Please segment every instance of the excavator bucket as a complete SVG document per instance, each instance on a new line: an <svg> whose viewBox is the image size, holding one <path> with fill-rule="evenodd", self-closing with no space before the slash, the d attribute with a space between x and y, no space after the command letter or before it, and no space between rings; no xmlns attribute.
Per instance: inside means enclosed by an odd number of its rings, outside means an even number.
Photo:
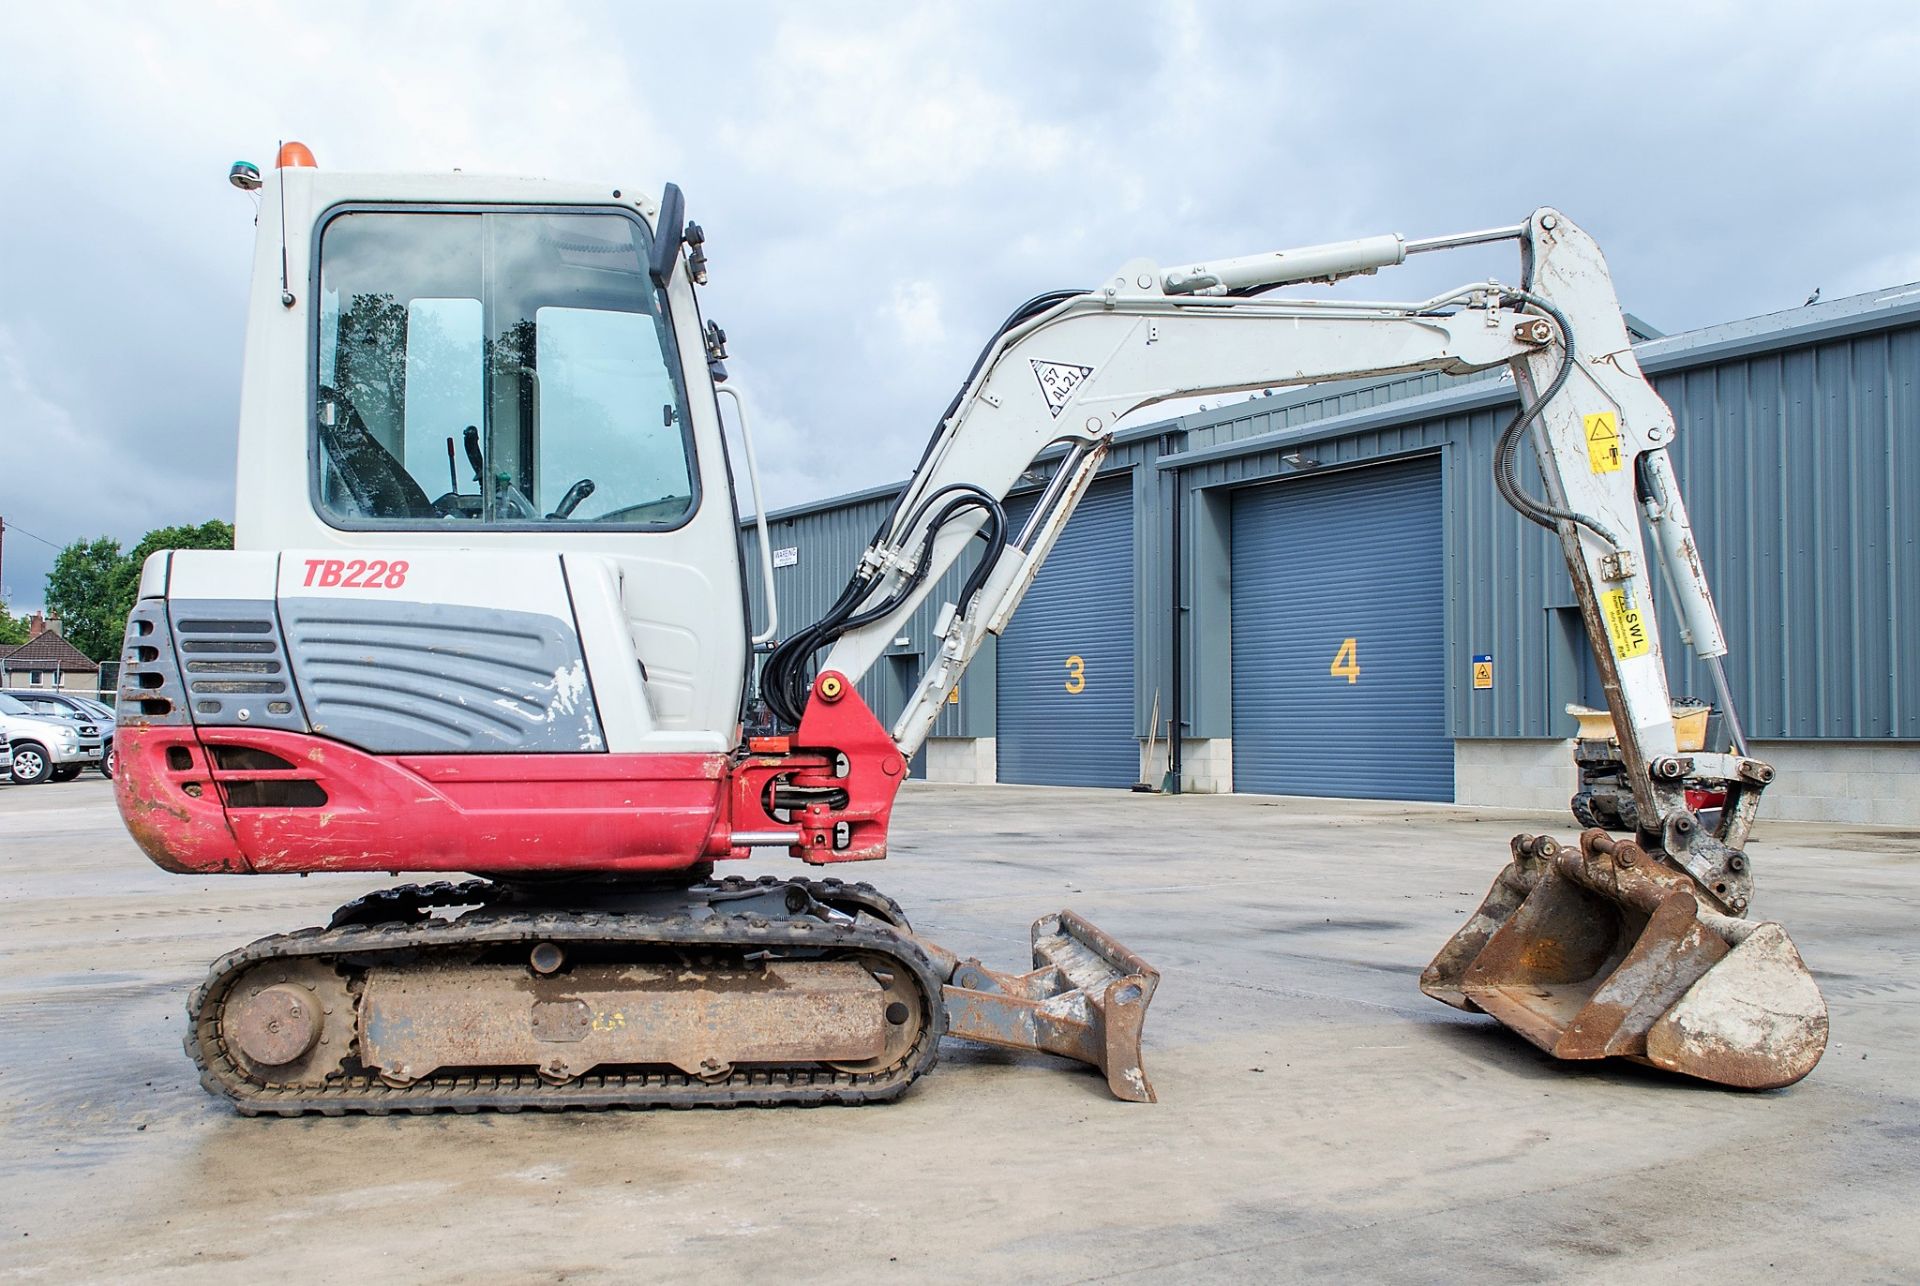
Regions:
<svg viewBox="0 0 1920 1286"><path fill-rule="evenodd" d="M1160 978L1157 970L1101 930L1068 909L1036 919L1030 931L1034 969L1014 975L987 969L978 959L962 959L921 940L943 977L949 1035L1007 1048L1042 1051L1099 1067L1115 1097L1130 1102L1155 1102L1157 1097L1143 1070L1140 1044L1145 1015Z"/></svg>
<svg viewBox="0 0 1920 1286"><path fill-rule="evenodd" d="M1578 850L1564 849L1550 838L1520 835L1513 842L1513 857L1474 916L1457 932L1422 975L1423 992L1457 1008L1487 1013L1554 1057L1575 1060L1621 1057L1719 1084L1748 1089L1773 1089L1797 1082L1817 1064L1825 1048L1829 1021L1819 989L1782 927L1724 916L1701 907L1688 877L1655 861L1639 846L1594 829L1583 832Z"/></svg>

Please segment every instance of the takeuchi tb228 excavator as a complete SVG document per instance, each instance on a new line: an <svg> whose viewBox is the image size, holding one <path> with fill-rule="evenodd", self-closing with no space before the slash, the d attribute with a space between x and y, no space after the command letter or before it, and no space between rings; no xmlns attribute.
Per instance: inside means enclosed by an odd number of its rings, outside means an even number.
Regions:
<svg viewBox="0 0 1920 1286"><path fill-rule="evenodd" d="M1130 411L1169 399L1396 372L1510 367L1523 407L1501 437L1494 486L1526 516L1557 533L1598 662L1639 824L1631 835L1590 828L1572 845L1523 834L1488 897L1421 979L1430 996L1493 1017L1561 1059L1623 1057L1734 1087L1781 1087L1811 1070L1827 1039L1822 996L1782 928L1749 918L1753 885L1744 843L1771 769L1748 755L1723 686L1729 751L1677 750L1651 581L1657 567L1680 610L1683 640L1716 667L1726 648L1669 459L1675 421L1639 371L1600 250L1565 214L1542 208L1514 226L1418 241L1388 236L1169 267L1134 259L1091 287L1042 293L1011 311L940 418L917 471L829 609L756 658L735 501L722 412L724 335L699 313L707 243L680 195L463 174L331 174L290 143L267 174L243 163L229 177L260 200L241 406L235 551L155 554L125 636L117 798L130 833L161 867L189 873L432 872L463 877L380 889L341 907L327 924L258 940L219 959L191 999L187 1047L209 1088L251 1115L630 1105L851 1103L892 1099L933 1065L943 1036L1049 1052L1097 1066L1120 1099L1152 1100L1139 1035L1158 977L1148 964L1068 909L1033 924L1031 970L1002 973L928 943L889 897L841 878L716 878L716 864L776 846L816 868L882 858L906 765L983 639L1004 629ZM1518 249L1517 285L1482 281L1411 303L1306 298L1280 288L1377 272L1417 255L1497 241ZM855 689L919 604L953 583L930 663L889 727ZM1011 521L1004 499L1036 467L1049 479L1025 522ZM1687 808L1689 789L1725 796L1711 825Z"/></svg>

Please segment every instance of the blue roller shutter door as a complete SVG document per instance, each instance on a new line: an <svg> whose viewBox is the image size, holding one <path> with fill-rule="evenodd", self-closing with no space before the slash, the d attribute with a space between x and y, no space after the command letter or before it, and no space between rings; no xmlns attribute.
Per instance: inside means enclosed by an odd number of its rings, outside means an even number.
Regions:
<svg viewBox="0 0 1920 1286"><path fill-rule="evenodd" d="M997 751L999 780L1006 783L1127 787L1139 780L1139 744L1133 732L1135 595L1133 508L1130 479L1097 484L1080 503L999 643L997 651ZM1012 507L1016 533L1032 502Z"/></svg>
<svg viewBox="0 0 1920 1286"><path fill-rule="evenodd" d="M1439 459L1425 458L1250 489L1233 502L1231 574L1234 776L1237 791L1330 797L1449 801L1453 798L1453 745L1447 734L1445 705L1443 505Z"/></svg>

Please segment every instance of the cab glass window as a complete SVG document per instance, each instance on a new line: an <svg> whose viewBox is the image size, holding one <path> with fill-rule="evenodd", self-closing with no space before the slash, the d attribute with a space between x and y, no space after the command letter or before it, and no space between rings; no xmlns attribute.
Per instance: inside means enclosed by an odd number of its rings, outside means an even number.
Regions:
<svg viewBox="0 0 1920 1286"><path fill-rule="evenodd" d="M616 213L420 213L361 211L337 215L326 224L321 241L315 469L321 510L329 519L378 525L533 524L677 525L694 503L685 395L664 300L648 276L648 233L638 221Z"/></svg>

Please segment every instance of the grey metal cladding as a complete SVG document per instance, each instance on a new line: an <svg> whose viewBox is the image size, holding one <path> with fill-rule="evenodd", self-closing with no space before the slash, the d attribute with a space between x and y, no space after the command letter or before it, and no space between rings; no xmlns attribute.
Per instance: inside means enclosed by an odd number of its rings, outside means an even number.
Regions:
<svg viewBox="0 0 1920 1286"><path fill-rule="evenodd" d="M600 752L606 747L573 622L543 614L470 606L294 596L279 603L299 692L316 732L375 753L455 753Z"/></svg>
<svg viewBox="0 0 1920 1286"><path fill-rule="evenodd" d="M115 704L117 723L127 726L175 726L189 723L187 700L167 621L165 599L151 598L138 601L130 613L124 638Z"/></svg>
<svg viewBox="0 0 1920 1286"><path fill-rule="evenodd" d="M270 599L169 599L167 604L180 678L195 725L264 727L302 733L309 729L293 686L284 640Z"/></svg>

